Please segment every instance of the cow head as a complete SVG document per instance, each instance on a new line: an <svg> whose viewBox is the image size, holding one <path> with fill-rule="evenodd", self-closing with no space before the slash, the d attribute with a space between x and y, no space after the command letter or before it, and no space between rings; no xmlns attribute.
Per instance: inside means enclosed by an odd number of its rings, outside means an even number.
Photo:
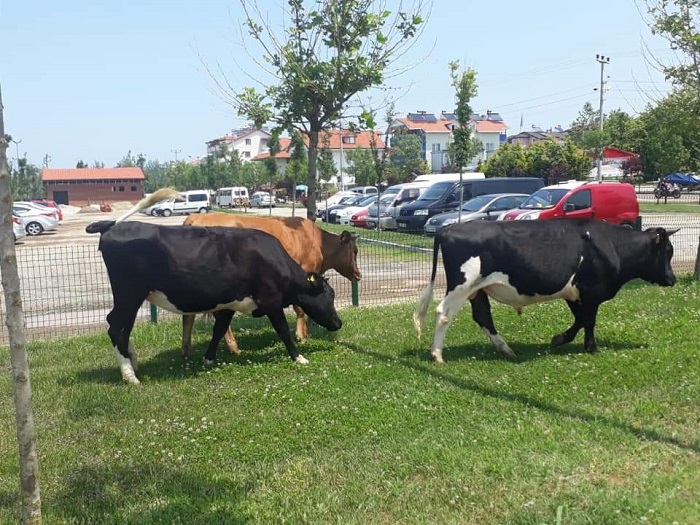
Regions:
<svg viewBox="0 0 700 525"><path fill-rule="evenodd" d="M312 320L330 331L336 331L342 327L342 322L338 316L334 303L335 294L333 289L321 275L313 272L306 273L306 279L297 295L297 303Z"/></svg>
<svg viewBox="0 0 700 525"><path fill-rule="evenodd" d="M668 230L660 228L650 228L645 230L651 241L651 258L647 267L648 274L646 275L645 280L663 286L674 286L676 279L671 266L671 259L673 255L673 247L669 239L670 236L676 233L678 229L672 230Z"/></svg>
<svg viewBox="0 0 700 525"><path fill-rule="evenodd" d="M340 235L338 244L332 255L332 260L326 261L327 268L333 268L344 277L351 281L361 281L362 275L357 265L357 256L358 250L356 242L358 235L344 230Z"/></svg>

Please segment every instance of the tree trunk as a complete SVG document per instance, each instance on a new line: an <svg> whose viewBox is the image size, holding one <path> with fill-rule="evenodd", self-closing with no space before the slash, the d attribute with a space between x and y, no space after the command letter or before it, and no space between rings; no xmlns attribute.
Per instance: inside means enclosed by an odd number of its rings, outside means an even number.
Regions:
<svg viewBox="0 0 700 525"><path fill-rule="evenodd" d="M307 198L306 202L307 214L307 218L313 221L316 221L316 186L317 166L319 135L319 131L311 131L309 134L308 159L308 163Z"/></svg>
<svg viewBox="0 0 700 525"><path fill-rule="evenodd" d="M14 381L14 397L16 412L17 435L19 447L20 478L22 502L22 524L41 524L41 503L38 479L39 467L36 446L36 435L31 402L32 394L26 348L26 340L24 328L24 318L20 290L20 282L17 265L12 228L12 204L9 169L7 162L7 140L5 136L2 97L0 90L0 272L6 307L6 324L8 328L10 343L11 364Z"/></svg>

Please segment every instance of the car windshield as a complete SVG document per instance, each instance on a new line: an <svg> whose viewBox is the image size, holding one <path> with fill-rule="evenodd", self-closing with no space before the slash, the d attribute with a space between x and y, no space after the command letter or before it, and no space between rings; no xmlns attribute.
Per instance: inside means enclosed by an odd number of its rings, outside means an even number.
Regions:
<svg viewBox="0 0 700 525"><path fill-rule="evenodd" d="M417 200L427 200L431 201L438 200L445 192L448 189L453 186L453 182L446 181L444 182L436 183L429 187Z"/></svg>
<svg viewBox="0 0 700 525"><path fill-rule="evenodd" d="M475 212L481 209L494 199L493 197L479 196L466 201L462 206L462 210Z"/></svg>
<svg viewBox="0 0 700 525"><path fill-rule="evenodd" d="M536 209L553 208L570 189L564 188L544 188L539 190L527 198L520 206L521 209Z"/></svg>
<svg viewBox="0 0 700 525"><path fill-rule="evenodd" d="M377 196L376 194L368 197L367 196L363 197L357 204L357 206L366 206L376 202L377 200Z"/></svg>

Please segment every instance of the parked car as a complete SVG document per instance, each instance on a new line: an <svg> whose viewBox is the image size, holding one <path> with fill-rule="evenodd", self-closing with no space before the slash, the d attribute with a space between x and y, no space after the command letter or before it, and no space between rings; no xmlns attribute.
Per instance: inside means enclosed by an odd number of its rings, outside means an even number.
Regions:
<svg viewBox="0 0 700 525"><path fill-rule="evenodd" d="M424 232L424 226L428 219L436 214L458 209L460 202L460 196L464 202L476 196L485 194L504 193L526 193L531 194L544 186L542 179L533 177L502 177L498 178L478 179L462 180L462 182L450 180L437 182L432 185L415 201L402 207L397 218L397 226L400 231Z"/></svg>
<svg viewBox="0 0 700 525"><path fill-rule="evenodd" d="M256 192L251 197L249 203L249 207L253 208L255 207L259 208L266 207L275 207L275 201L273 197L268 193Z"/></svg>
<svg viewBox="0 0 700 525"><path fill-rule="evenodd" d="M58 219L55 211L51 214L47 214L41 211L32 209L28 210L17 210L13 206L13 213L21 219L24 229L28 235L33 236L39 235L44 232L57 229L58 225Z"/></svg>
<svg viewBox="0 0 700 525"><path fill-rule="evenodd" d="M341 199L339 203L329 207L322 216L322 220L325 217L325 221L331 223L338 223L338 215L339 211L348 207L357 205L368 197L359 194L355 194L349 197Z"/></svg>
<svg viewBox="0 0 700 525"><path fill-rule="evenodd" d="M332 219L330 222L345 225L350 225L350 217L354 214L378 202L378 194L367 196L363 196L360 201L352 205L336 210L334 214L330 214Z"/></svg>
<svg viewBox="0 0 700 525"><path fill-rule="evenodd" d="M13 214L12 222L13 220L13 233L15 242L20 239L26 236L27 234L25 227L21 218Z"/></svg>
<svg viewBox="0 0 700 525"><path fill-rule="evenodd" d="M59 222L59 212L55 208L46 206L32 202L26 201L17 201L13 203L13 212L20 212L35 211L47 216L53 217Z"/></svg>
<svg viewBox="0 0 700 525"><path fill-rule="evenodd" d="M367 196L374 195L376 196L379 193L377 187L373 186L357 186L350 189L354 193Z"/></svg>
<svg viewBox="0 0 700 525"><path fill-rule="evenodd" d="M497 220L528 220L562 218L594 218L615 224L633 227L636 223L639 213L639 206L634 187L628 183L610 182L590 182L570 181L566 183L544 187L531 195L516 209L503 213Z"/></svg>
<svg viewBox="0 0 700 525"><path fill-rule="evenodd" d="M366 228L367 226L368 209L366 208L359 211L352 215L349 220L350 225L357 227Z"/></svg>
<svg viewBox="0 0 700 525"><path fill-rule="evenodd" d="M56 209L58 216L59 222L63 220L63 213L60 207L55 201L46 199L35 199L30 202L37 204Z"/></svg>
<svg viewBox="0 0 700 525"><path fill-rule="evenodd" d="M145 210L152 215L160 215L168 217L174 214L206 213L211 210L211 206L208 192L204 190L190 190L181 192L182 199L169 199Z"/></svg>
<svg viewBox="0 0 700 525"><path fill-rule="evenodd" d="M393 200L386 206L382 210L381 207L377 216L376 208L370 208L367 220L367 227L371 229L378 228L382 230L397 230L396 217L399 215L401 207L414 201L426 190L434 183L427 181L421 181L401 184L387 188L386 193L392 190L388 195L393 195Z"/></svg>
<svg viewBox="0 0 700 525"><path fill-rule="evenodd" d="M317 201L316 215L323 220L327 222L327 210L332 206L334 206L349 198L355 198L359 195L351 191L339 191L332 195Z"/></svg>
<svg viewBox="0 0 700 525"><path fill-rule="evenodd" d="M529 194L509 193L501 194L486 194L475 197L467 201L462 205L460 218L460 211L445 212L434 216L427 221L423 229L427 235L433 235L444 226L459 222L470 222L476 220L496 220L504 212L520 206L529 196Z"/></svg>

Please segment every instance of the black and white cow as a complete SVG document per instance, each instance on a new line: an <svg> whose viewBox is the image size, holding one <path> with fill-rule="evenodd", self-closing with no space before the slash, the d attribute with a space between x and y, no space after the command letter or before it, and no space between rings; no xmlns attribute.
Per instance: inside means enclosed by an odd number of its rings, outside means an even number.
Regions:
<svg viewBox="0 0 700 525"><path fill-rule="evenodd" d="M473 318L500 352L512 356L516 354L496 331L492 318L489 297L513 307L519 312L527 305L559 298L565 299L575 319L570 328L552 339L551 344L556 346L571 342L580 329L585 329L584 349L589 352L596 352L594 329L599 305L615 296L626 282L638 278L663 286L673 286L676 280L670 262L674 251L668 237L676 232L657 227L642 232L600 221L562 219L545 221L484 222L460 223L443 228L435 238L431 281L422 292L413 319L419 337L423 327L428 306L432 299L439 252L441 248L447 283L446 295L437 307L434 339L431 353L435 361L443 363L442 352L446 330L468 299L471 303Z"/></svg>
<svg viewBox="0 0 700 525"><path fill-rule="evenodd" d="M145 199L115 221L99 221L86 226L87 233L101 233L99 247L108 272L115 306L107 316L109 336L114 346L123 379L132 384L140 383L135 375L137 358L129 339L138 310L145 300L178 314L213 313L215 320L213 336L205 355L205 362L214 362L216 349L236 311L257 317L267 316L286 347L292 360L304 364L308 362L297 350L292 340L283 309L292 304L299 304L313 320L329 330L339 330L342 325L334 306L334 291L320 274L304 271L287 253L276 238L259 230L217 227L167 226L137 222L122 222L129 216L169 196L168 191L160 191Z"/></svg>

